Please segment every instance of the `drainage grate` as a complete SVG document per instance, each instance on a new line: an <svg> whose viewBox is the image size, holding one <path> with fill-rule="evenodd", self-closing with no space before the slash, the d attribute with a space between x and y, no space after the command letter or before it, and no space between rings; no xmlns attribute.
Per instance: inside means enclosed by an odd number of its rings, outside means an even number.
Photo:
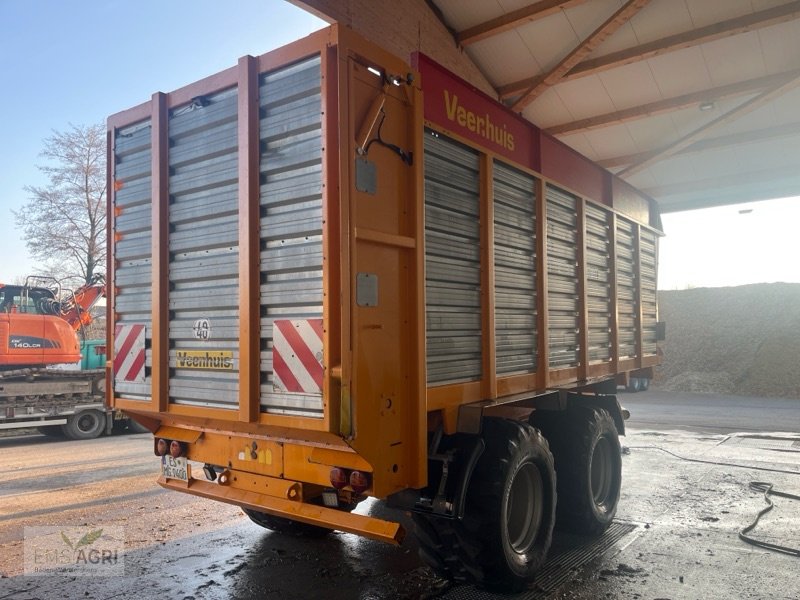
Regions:
<svg viewBox="0 0 800 600"><path fill-rule="evenodd" d="M724 440L724 445L735 445L744 447L771 450L795 452L800 452L800 439L784 437L760 436L732 436Z"/></svg>
<svg viewBox="0 0 800 600"><path fill-rule="evenodd" d="M538 574L534 584L534 588L515 595L498 595L470 586L462 586L452 589L441 597L447 600L542 600L547 598L573 577L588 562L604 554L637 528L637 524L615 521L601 538L587 538L568 534L556 533L550 553L550 557Z"/></svg>

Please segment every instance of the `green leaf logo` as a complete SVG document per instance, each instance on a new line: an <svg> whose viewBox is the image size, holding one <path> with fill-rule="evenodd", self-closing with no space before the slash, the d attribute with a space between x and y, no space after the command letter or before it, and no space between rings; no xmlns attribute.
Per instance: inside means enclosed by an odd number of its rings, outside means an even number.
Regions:
<svg viewBox="0 0 800 600"><path fill-rule="evenodd" d="M62 539L66 545L67 545L72 549L74 550L75 548L70 540L62 530L61 535Z"/></svg>
<svg viewBox="0 0 800 600"><path fill-rule="evenodd" d="M103 529L99 529L94 531L93 531L86 534L79 540L75 546L76 549L85 546L89 546L102 536L103 532Z"/></svg>

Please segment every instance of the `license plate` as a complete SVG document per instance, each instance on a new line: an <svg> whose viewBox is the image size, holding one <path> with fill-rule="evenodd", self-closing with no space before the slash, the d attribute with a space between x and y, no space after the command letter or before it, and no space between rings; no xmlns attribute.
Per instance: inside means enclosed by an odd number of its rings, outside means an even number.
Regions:
<svg viewBox="0 0 800 600"><path fill-rule="evenodd" d="M187 461L186 457L175 458L169 455L167 455L162 457L161 466L162 475L168 479L175 479L184 481L188 481L188 476Z"/></svg>

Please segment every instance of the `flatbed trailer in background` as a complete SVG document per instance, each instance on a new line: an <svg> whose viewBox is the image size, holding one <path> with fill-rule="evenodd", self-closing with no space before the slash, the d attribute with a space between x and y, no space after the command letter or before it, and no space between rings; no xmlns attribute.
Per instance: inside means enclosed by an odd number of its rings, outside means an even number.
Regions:
<svg viewBox="0 0 800 600"><path fill-rule="evenodd" d="M602 533L614 517L621 484L619 435L624 433L624 416L615 396L618 377L649 377L657 359L656 265L660 218L652 200L488 98L423 55L411 57L413 66L336 25L260 57L242 57L237 66L109 118L109 348L115 348L108 384L108 405L127 411L154 432L154 450L164 465L159 483L166 488L239 505L256 523L277 531L318 534L337 529L399 544L405 534L400 524L350 512L365 497L381 498L414 514L422 557L443 577L516 590L530 581L547 555L554 525L591 533Z"/></svg>

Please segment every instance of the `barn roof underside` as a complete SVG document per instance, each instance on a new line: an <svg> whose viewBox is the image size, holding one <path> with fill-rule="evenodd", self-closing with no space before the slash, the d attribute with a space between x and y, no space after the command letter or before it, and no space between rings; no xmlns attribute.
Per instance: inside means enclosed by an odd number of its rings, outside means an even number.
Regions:
<svg viewBox="0 0 800 600"><path fill-rule="evenodd" d="M657 200L663 212L800 195L800 1L772 0L495 0L426 0L430 13L449 30L454 42L480 71L502 101L524 117Z"/></svg>

